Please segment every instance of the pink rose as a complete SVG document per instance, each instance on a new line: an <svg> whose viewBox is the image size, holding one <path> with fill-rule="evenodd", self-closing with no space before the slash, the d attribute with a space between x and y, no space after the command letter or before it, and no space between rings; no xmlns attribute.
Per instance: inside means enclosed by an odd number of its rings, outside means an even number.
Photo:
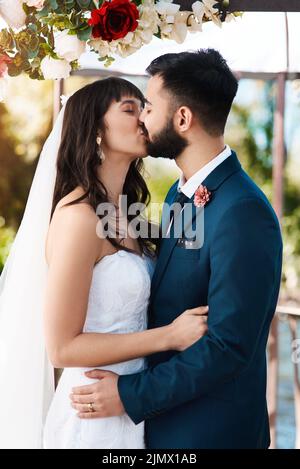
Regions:
<svg viewBox="0 0 300 469"><path fill-rule="evenodd" d="M24 4L25 3L30 7L34 7L38 10L41 10L44 6L44 4L45 0L25 0Z"/></svg>
<svg viewBox="0 0 300 469"><path fill-rule="evenodd" d="M203 207L209 202L211 194L212 193L208 191L207 187L201 184L196 191L194 197L194 205L197 207Z"/></svg>

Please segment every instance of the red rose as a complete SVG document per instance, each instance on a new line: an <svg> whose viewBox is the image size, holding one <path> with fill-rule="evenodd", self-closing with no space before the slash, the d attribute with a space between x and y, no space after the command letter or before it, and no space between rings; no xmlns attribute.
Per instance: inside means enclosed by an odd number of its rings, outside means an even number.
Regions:
<svg viewBox="0 0 300 469"><path fill-rule="evenodd" d="M129 0L112 0L110 1L105 1L100 9L94 9L91 13L91 18L88 22L90 26L93 26L92 34L94 38L100 38L109 42L118 39L125 37L127 33L135 31L138 26L137 20L139 17L139 12L136 5Z"/></svg>

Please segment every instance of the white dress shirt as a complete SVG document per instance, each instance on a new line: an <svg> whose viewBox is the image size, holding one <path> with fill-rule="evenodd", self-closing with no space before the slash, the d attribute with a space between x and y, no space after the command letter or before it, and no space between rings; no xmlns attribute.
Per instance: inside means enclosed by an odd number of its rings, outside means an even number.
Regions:
<svg viewBox="0 0 300 469"><path fill-rule="evenodd" d="M226 145L223 151L215 157L192 176L190 178L187 182L185 179L183 173L181 175L178 183L177 190L179 192L183 192L189 199L193 196L197 189L211 172L231 155L231 151L230 146ZM170 232L174 217L173 216L168 227L167 236ZM184 206L181 211L184 210Z"/></svg>
<svg viewBox="0 0 300 469"><path fill-rule="evenodd" d="M223 151L215 157L204 166L186 181L184 177L183 173L181 174L177 188L178 192L183 192L188 198L192 197L197 189L211 172L218 166L227 158L231 155L231 151L230 146L226 145Z"/></svg>

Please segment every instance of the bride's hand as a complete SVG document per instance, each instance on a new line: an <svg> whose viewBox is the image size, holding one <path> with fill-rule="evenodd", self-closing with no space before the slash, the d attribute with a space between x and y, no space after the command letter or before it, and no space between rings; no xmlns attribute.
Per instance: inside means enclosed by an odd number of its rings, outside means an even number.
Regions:
<svg viewBox="0 0 300 469"><path fill-rule="evenodd" d="M182 351L189 347L205 335L208 329L207 324L208 306L202 306L193 309L189 309L185 311L177 318L170 324L172 348L172 350Z"/></svg>

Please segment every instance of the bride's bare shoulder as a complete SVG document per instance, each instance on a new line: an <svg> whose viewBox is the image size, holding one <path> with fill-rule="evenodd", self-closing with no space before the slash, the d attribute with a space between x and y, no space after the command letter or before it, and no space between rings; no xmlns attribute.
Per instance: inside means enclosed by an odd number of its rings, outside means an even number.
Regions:
<svg viewBox="0 0 300 469"><path fill-rule="evenodd" d="M99 250L99 239L97 235L97 223L99 220L94 210L87 202L77 203L70 205L67 204L74 201L83 195L83 191L76 189L60 200L56 207L51 220L48 231L46 243L46 258L49 263L49 261L53 247L58 243L63 243L66 237L68 238L68 242L73 240L74 244L78 241L82 246L82 243L89 245L92 250L96 249Z"/></svg>
<svg viewBox="0 0 300 469"><path fill-rule="evenodd" d="M77 187L71 192L62 198L56 205L50 225L53 224L56 219L64 217L70 215L71 220L72 222L72 215L85 218L89 218L95 222L97 221L97 216L94 210L89 203L86 197L80 201L70 205L69 204L76 201L84 195L83 188Z"/></svg>
<svg viewBox="0 0 300 469"><path fill-rule="evenodd" d="M82 188L80 187L76 187L76 188L61 199L58 203L55 209L54 213L63 207L67 207L69 203L74 201L83 196L84 192ZM84 198L83 200L75 204L76 205L87 206L85 205L89 206L87 198Z"/></svg>

